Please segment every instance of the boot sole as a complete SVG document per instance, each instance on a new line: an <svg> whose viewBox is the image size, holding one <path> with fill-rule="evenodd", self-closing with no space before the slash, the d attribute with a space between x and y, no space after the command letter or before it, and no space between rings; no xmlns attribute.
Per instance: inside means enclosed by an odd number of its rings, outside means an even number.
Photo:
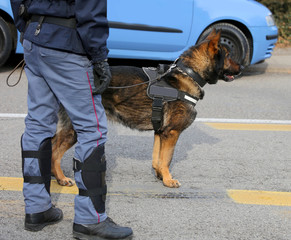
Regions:
<svg viewBox="0 0 291 240"><path fill-rule="evenodd" d="M95 235L89 235L78 232L73 231L73 236L75 239L82 240L99 240L114 239L112 238L105 238ZM131 234L130 236L123 238L115 238L118 239L131 240L133 236Z"/></svg>
<svg viewBox="0 0 291 240"><path fill-rule="evenodd" d="M43 224L37 224L25 223L25 225L24 229L29 231L36 232L41 230L45 227L49 225L51 225L59 223L61 220L62 222L63 216L62 214L61 218L56 221L41 223Z"/></svg>

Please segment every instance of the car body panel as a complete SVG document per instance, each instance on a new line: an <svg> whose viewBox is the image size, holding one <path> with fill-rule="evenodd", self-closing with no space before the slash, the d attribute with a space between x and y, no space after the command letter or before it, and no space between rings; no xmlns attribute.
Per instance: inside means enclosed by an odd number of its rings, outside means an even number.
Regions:
<svg viewBox="0 0 291 240"><path fill-rule="evenodd" d="M248 36L252 42L252 54L251 65L270 57L277 39L278 31L277 26L267 26L266 16L272 14L269 10L261 4L253 0L225 0L221 1L213 0L149 0L145 1L137 0L108 0L108 17L110 28L110 34L108 39L109 57L114 58L161 60L173 61L182 53L191 46L196 44L203 32L209 27L216 23L223 22L231 23L248 32ZM12 16L12 13L9 0L2 0L0 4L0 9ZM18 42L16 53L23 53L22 45ZM267 41L267 36L274 36Z"/></svg>
<svg viewBox="0 0 291 240"><path fill-rule="evenodd" d="M277 27L273 26L274 27L250 27L250 30L252 34L253 38L253 56L251 64L253 64L259 62L263 60L271 57L274 48L277 41L277 39L266 40L267 36L275 36L279 33Z"/></svg>
<svg viewBox="0 0 291 240"><path fill-rule="evenodd" d="M10 1L1 1L0 4L0 10L1 10L7 13L11 16L12 16L12 12L11 8Z"/></svg>
<svg viewBox="0 0 291 240"><path fill-rule="evenodd" d="M192 24L193 8L193 0L182 0L174 9L173 6L178 1L174 0L137 1L133 0L108 0L108 17L110 26L112 26L112 22L117 22L125 24L140 25L144 25L143 31L141 26L138 30L124 29L110 28L110 33L108 41L108 47L110 50L110 57L120 57L120 53L124 50L134 53L136 50L136 57L140 58L143 55L139 55L140 49L143 52L160 52L160 54L166 53L179 52L183 50L188 44ZM161 30L156 31L153 29L160 26ZM179 19L183 15L183 22ZM168 30L163 31L163 28Z"/></svg>

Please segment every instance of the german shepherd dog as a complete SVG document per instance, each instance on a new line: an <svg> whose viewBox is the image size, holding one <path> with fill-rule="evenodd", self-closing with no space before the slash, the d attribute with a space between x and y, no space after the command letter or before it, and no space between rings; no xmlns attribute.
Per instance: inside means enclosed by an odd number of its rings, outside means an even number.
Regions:
<svg viewBox="0 0 291 240"><path fill-rule="evenodd" d="M151 121L153 100L147 96L147 84L139 84L148 81L147 76L141 68L125 66L116 66L111 67L112 79L109 87L102 95L102 100L108 119L121 123L130 128L145 131L153 130L153 125ZM163 102L163 115L160 129L154 133L154 143L152 157L152 165L158 178L162 180L164 185L168 187L175 188L180 186L179 180L172 179L169 169L176 143L183 130L190 126L195 119L197 113L193 104L180 100ZM233 61L230 57L228 50L220 44L220 40L221 32L213 29L205 41L186 50L178 59L187 67L191 69L205 81L210 84L215 84L220 79L227 81L232 81L235 75L241 74L241 66ZM76 143L77 137L70 120L64 109L60 107L58 127L56 134L52 140L53 149L52 162L52 172L60 185L66 186L70 186L74 184L72 180L65 177L60 166L61 159L66 151ZM202 89L194 79L177 67L175 67L163 77L166 82L173 87L186 93L198 99L202 99L204 93ZM135 87L118 89L113 87L127 86L138 84Z"/></svg>

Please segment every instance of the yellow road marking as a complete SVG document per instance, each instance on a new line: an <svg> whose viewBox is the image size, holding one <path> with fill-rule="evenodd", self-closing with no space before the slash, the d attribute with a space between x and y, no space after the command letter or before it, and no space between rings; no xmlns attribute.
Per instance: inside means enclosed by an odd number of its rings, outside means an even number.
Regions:
<svg viewBox="0 0 291 240"><path fill-rule="evenodd" d="M23 185L23 178L7 177L0 177L0 192L1 190L12 191L22 191ZM58 184L56 180L52 180L50 189L51 193L73 194L78 194L78 189L76 185L70 186L72 187L61 186ZM115 196L119 196L124 194L118 193L107 193L107 195Z"/></svg>
<svg viewBox="0 0 291 240"><path fill-rule="evenodd" d="M291 206L291 192L281 192L267 191L245 190L233 190L227 190L227 195L237 203L242 204L270 205L283 206ZM0 177L0 190L11 191L22 191L23 183L23 178L5 177ZM59 185L56 180L52 180L51 185L51 193L74 194L78 194L78 189L75 185L71 187L63 187ZM120 193L108 194L111 195L127 195Z"/></svg>
<svg viewBox="0 0 291 240"><path fill-rule="evenodd" d="M207 125L213 128L221 130L242 130L261 131L291 131L291 124L258 124L238 123L204 123Z"/></svg>
<svg viewBox="0 0 291 240"><path fill-rule="evenodd" d="M5 177L0 177L0 190L13 191L22 191L23 183L23 178ZM63 187L59 185L58 184L56 180L52 180L51 183L51 192L54 193L74 194L76 194L78 193L78 189L75 185L71 187Z"/></svg>
<svg viewBox="0 0 291 240"><path fill-rule="evenodd" d="M228 190L228 196L233 199L236 203L245 204L266 205L287 206L291 206L291 192L280 192L266 191L246 190Z"/></svg>

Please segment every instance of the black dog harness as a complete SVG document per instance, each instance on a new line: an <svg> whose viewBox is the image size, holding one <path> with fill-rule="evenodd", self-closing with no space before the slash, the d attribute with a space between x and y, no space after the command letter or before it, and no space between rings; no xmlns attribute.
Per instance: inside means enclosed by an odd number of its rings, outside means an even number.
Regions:
<svg viewBox="0 0 291 240"><path fill-rule="evenodd" d="M177 89L168 84L163 77L177 67L184 73L191 77L194 81L198 83L201 88L206 84L206 81L201 78L200 75L184 65L181 60L176 61L172 65L168 66L161 64L156 68L142 68L145 73L148 77L150 82L147 89L147 94L149 98L153 99L152 110L152 117L151 119L153 126L155 132L159 131L161 127L163 118L163 106L165 102L180 100L191 104L195 106L199 99L199 98L193 96L183 91Z"/></svg>

